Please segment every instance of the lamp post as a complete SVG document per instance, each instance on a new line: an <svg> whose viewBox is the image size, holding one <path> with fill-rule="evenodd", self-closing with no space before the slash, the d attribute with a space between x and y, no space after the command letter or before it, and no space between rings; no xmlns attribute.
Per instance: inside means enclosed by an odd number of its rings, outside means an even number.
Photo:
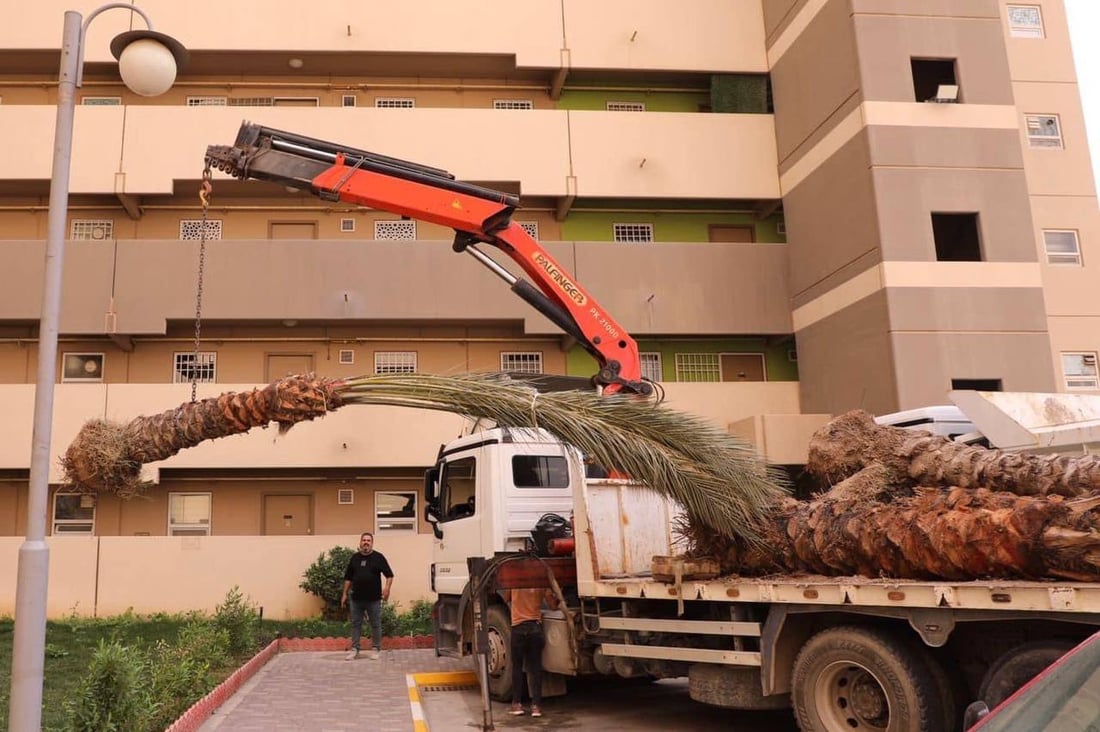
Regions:
<svg viewBox="0 0 1100 732"><path fill-rule="evenodd" d="M177 68L187 60L187 52L178 41L152 30L152 25L145 13L129 3L115 2L96 8L84 22L79 12L67 11L64 17L50 191L43 294L39 331L39 344L25 541L19 548L9 722L9 732L37 732L41 725L49 556L45 535L48 500L51 437L61 298L64 248L76 88L81 85L85 37L88 25L100 12L115 8L127 9L141 16L149 30L124 32L111 41L111 52L118 60L123 82L134 92L147 97L161 94L174 83Z"/></svg>

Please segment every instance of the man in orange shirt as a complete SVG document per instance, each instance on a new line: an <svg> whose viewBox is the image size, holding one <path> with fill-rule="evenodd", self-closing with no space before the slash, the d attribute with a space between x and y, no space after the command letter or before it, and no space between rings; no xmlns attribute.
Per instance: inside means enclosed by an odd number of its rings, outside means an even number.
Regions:
<svg viewBox="0 0 1100 732"><path fill-rule="evenodd" d="M558 607L557 597L548 589L523 588L502 592L511 607L511 633L510 652L512 664L512 706L509 714L522 715L525 711L521 703L524 677L524 666L530 675L531 717L541 717L542 668L541 657L545 642L541 610L544 601L552 609Z"/></svg>

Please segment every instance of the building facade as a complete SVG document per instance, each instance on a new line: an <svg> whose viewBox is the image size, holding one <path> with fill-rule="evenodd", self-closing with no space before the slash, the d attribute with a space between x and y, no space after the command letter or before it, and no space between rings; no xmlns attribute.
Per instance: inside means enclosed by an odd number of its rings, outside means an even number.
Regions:
<svg viewBox="0 0 1100 732"><path fill-rule="evenodd" d="M282 186L215 175L210 208L203 212L197 193L207 144L231 144L242 119L446 169L459 178L520 196L515 219L540 240L639 342L646 376L664 383L671 405L746 428L776 462L798 462L808 417L859 408L879 413L945 402L951 388L1053 391L1098 389L1100 266L1090 254L1100 223L1062 0L685 0L531 0L371 4L145 0L140 7L191 51L191 61L163 97L140 98L123 87L108 49L112 36L131 27L130 13L112 9L90 26L76 118L53 447L59 456L86 418L127 419L187 402L194 379L202 396L264 384L286 373L353 374L505 370L591 375L595 360L471 259L451 251L452 231L394 214L325 201ZM84 498L51 488L51 531L99 536L352 535L363 529L430 540L419 495L421 472L463 425L457 417L363 408L297 427L283 438L263 432L207 444L147 469L153 484L146 499ZM0 29L0 126L9 142L0 166L0 392L9 408L0 430L0 536L23 532L62 14L70 6L90 12L98 3L43 0Z"/></svg>

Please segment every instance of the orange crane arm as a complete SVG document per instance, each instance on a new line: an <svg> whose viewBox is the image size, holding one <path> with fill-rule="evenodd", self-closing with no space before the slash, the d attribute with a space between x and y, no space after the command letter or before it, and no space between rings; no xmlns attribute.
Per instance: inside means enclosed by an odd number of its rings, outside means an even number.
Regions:
<svg viewBox="0 0 1100 732"><path fill-rule="evenodd" d="M241 179L260 179L308 190L323 199L361 205L452 228L455 232L454 251L468 253L510 285L513 291L573 337L597 359L601 370L592 378L606 393L653 394L653 385L642 378L639 351L635 340L540 244L510 218L520 202L510 194L457 181L447 171L244 122L233 146L207 146L206 163ZM482 243L491 245L512 258L535 285L515 276L476 246Z"/></svg>

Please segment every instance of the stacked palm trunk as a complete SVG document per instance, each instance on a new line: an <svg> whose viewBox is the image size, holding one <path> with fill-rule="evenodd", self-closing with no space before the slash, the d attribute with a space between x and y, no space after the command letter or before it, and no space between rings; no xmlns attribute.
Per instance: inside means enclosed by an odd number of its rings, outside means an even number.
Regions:
<svg viewBox="0 0 1100 732"><path fill-rule="evenodd" d="M811 440L807 470L829 489L804 502L787 497L773 504L764 523L764 542L748 542L687 523L684 530L692 544L692 554L718 556L723 573L747 575L791 574L848 575L918 579L974 580L986 578L1100 580L1100 458L1094 456L1025 455L958 444L934 435L877 425L868 413L856 411L838 417L817 432Z"/></svg>

